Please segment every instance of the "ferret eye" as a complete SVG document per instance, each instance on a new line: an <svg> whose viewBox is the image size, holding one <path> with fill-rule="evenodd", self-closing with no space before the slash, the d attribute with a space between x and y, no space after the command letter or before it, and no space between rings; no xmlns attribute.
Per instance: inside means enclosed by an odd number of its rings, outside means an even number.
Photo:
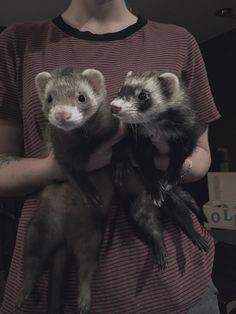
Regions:
<svg viewBox="0 0 236 314"><path fill-rule="evenodd" d="M81 102L85 102L85 98L84 95L79 95L78 100Z"/></svg>
<svg viewBox="0 0 236 314"><path fill-rule="evenodd" d="M146 93L145 92L141 92L138 96L138 99L142 101L146 100L148 97Z"/></svg>
<svg viewBox="0 0 236 314"><path fill-rule="evenodd" d="M51 95L49 95L47 99L47 102L50 103L54 100L53 99Z"/></svg>

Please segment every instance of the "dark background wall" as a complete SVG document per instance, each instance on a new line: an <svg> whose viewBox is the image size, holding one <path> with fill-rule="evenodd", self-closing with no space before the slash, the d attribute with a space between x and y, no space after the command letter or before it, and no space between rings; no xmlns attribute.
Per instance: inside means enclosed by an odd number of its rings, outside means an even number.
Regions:
<svg viewBox="0 0 236 314"><path fill-rule="evenodd" d="M212 90L217 106L222 116L222 118L216 122L211 124L209 133L211 146L213 151L218 148L227 148L229 153L229 169L232 171L236 171L236 114L236 77L235 79L236 71L236 29L235 29L205 42L200 45L201 50L203 55L208 73L208 75Z"/></svg>

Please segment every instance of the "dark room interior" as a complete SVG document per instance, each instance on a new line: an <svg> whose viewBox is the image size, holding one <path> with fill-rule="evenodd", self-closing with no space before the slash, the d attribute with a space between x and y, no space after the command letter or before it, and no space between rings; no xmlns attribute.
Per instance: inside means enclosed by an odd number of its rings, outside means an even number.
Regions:
<svg viewBox="0 0 236 314"><path fill-rule="evenodd" d="M199 44L205 63L212 92L217 106L222 116L219 120L211 124L209 131L209 139L211 147L212 161L209 172L236 172L236 147L235 143L236 133L235 121L236 113L235 95L236 87L235 75L236 71L236 5L234 1L218 0L211 4L204 1L183 1L183 7L179 1L159 1L153 0L145 3L141 0L137 1L129 1L133 11L154 20L172 24L177 24L187 28L196 38ZM210 230L216 241L215 259L212 278L219 292L218 298L221 314L230 314L228 304L236 299L236 227L229 229L220 228ZM0 203L0 302L11 261L23 199L1 198ZM52 1L48 8L45 0L44 10L38 8L28 0L20 1L20 5L16 0L12 0L6 5L0 3L0 31L12 24L19 21L43 19L60 14L67 1ZM207 176L197 182L185 185L201 207L209 200L208 181ZM9 6L20 6L13 13ZM236 180L233 188L236 194Z"/></svg>

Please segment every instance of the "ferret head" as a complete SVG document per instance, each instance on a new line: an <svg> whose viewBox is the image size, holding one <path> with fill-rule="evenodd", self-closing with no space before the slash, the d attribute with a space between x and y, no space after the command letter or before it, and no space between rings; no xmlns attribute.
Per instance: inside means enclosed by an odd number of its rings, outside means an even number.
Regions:
<svg viewBox="0 0 236 314"><path fill-rule="evenodd" d="M142 73L137 73L129 72L122 87L119 92L117 97L110 103L112 114L127 123L142 123L149 122L157 118L159 114L168 109L168 107L175 106L182 106L183 100L186 96L186 92L184 92L183 84L175 74L168 72L156 72L147 71Z"/></svg>
<svg viewBox="0 0 236 314"><path fill-rule="evenodd" d="M41 101L43 111L49 123L59 128L69 131L81 127L96 113L100 106L105 101L106 95L106 91L104 77L100 71L93 69L88 69L81 71L76 68L71 66L68 66L63 68L57 69L51 72L42 72L37 75L35 79L35 82L39 97Z"/></svg>

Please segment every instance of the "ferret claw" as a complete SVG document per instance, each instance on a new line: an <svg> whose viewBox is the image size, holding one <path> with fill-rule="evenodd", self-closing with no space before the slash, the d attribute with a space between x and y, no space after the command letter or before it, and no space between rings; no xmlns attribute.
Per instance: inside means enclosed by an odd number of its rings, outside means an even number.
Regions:
<svg viewBox="0 0 236 314"><path fill-rule="evenodd" d="M155 206L160 207L161 207L162 203L162 200L160 199L153 199L153 202Z"/></svg>
<svg viewBox="0 0 236 314"><path fill-rule="evenodd" d="M90 301L88 299L80 297L79 300L78 305L79 303L79 314L87 314L89 313L90 305Z"/></svg>
<svg viewBox="0 0 236 314"><path fill-rule="evenodd" d="M160 248L154 248L153 251L153 263L156 264L161 271L165 269L168 264L168 261L166 251L165 249L161 249L160 251Z"/></svg>
<svg viewBox="0 0 236 314"><path fill-rule="evenodd" d="M151 197L153 201L153 204L158 207L161 207L165 200L164 197L163 193L160 189L157 193L157 191L151 191Z"/></svg>
<svg viewBox="0 0 236 314"><path fill-rule="evenodd" d="M196 246L202 251L208 252L209 248L208 241L203 238L204 237L199 236L198 238L193 241Z"/></svg>

